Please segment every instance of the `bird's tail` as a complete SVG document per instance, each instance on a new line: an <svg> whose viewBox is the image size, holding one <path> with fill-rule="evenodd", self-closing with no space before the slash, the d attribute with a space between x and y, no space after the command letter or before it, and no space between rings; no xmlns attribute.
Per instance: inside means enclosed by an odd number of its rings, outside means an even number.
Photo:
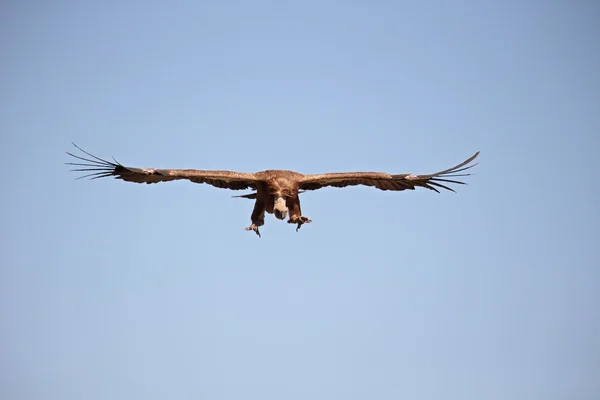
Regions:
<svg viewBox="0 0 600 400"><path fill-rule="evenodd" d="M252 199L256 199L257 195L256 191L255 193L245 194L247 195L231 196L234 198L241 198Z"/></svg>

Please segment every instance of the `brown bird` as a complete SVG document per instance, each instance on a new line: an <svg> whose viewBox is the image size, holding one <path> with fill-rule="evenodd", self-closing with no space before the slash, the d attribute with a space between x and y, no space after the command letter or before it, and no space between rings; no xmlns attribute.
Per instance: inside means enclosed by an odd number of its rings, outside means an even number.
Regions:
<svg viewBox="0 0 600 400"><path fill-rule="evenodd" d="M415 175L407 173L401 174L391 174L380 172L351 172L316 174L306 175L288 170L269 170L252 173L212 170L136 168L123 166L113 158L114 163L97 157L85 151L73 143L75 147L91 158L82 157L66 152L71 156L85 162L65 163L83 168L71 170L90 173L77 179L88 177L92 179L113 176L124 181L147 184L185 179L195 183L204 183L220 188L235 190L254 189L254 193L234 197L255 199L254 209L251 215L251 224L246 230L252 230L260 237L259 227L263 225L266 211L282 221L289 215L288 223L297 225L296 232L304 223L311 223L310 219L301 213L299 194L308 190L314 190L326 187L341 187L361 185L370 186L386 191L394 191L413 190L417 187L422 187L439 192L438 187L455 192L446 184L466 184L463 182L446 178L464 177L472 174L462 173L478 164L467 165L478 156L479 152L460 164L448 169L431 174Z"/></svg>

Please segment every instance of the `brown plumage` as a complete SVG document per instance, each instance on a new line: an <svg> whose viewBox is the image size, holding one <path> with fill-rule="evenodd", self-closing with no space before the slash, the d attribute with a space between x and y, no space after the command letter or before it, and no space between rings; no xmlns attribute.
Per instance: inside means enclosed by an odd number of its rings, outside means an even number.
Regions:
<svg viewBox="0 0 600 400"><path fill-rule="evenodd" d="M305 223L312 221L301 214L299 194L308 190L314 190L326 187L343 187L360 185L369 186L386 191L394 191L413 190L417 187L423 187L440 193L438 189L454 190L446 185L464 183L450 178L462 177L472 175L463 172L478 164L469 164L478 156L479 152L463 162L451 168L431 174L419 175L407 174L389 174L381 172L353 172L304 175L296 172L284 170L269 170L252 173L243 173L231 171L180 169L162 169L125 167L115 160L110 162L88 153L73 143L73 145L89 157L83 157L66 152L71 156L83 162L74 162L66 164L82 167L72 170L89 173L79 178L89 177L93 179L112 176L123 181L149 184L184 179L197 183L205 183L219 188L235 190L252 189L256 192L235 197L254 199L255 203L251 217L252 225L245 230L252 230L260 237L259 227L264 224L264 212L271 213L281 220L285 219L289 211L288 223L297 225L296 231Z"/></svg>

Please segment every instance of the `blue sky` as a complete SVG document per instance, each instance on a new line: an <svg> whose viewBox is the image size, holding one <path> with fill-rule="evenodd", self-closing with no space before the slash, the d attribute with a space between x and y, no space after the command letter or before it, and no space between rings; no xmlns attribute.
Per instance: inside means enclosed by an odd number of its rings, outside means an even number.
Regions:
<svg viewBox="0 0 600 400"><path fill-rule="evenodd" d="M597 399L600 395L600 279L598 163L600 120L600 7L592 1L436 1L262 2L3 2L0 8L0 164L2 168L0 280L0 397L7 399L307 399ZM314 221L300 230L268 216L260 239L246 231L253 202L229 197L235 193L185 181L143 186L114 180L78 181L64 164L72 141L102 158L112 156L129 166L254 171L279 168L302 172L371 171L427 173L450 167L480 150L480 165L457 194L426 191L391 193L363 187L314 191L302 196L303 213Z"/></svg>

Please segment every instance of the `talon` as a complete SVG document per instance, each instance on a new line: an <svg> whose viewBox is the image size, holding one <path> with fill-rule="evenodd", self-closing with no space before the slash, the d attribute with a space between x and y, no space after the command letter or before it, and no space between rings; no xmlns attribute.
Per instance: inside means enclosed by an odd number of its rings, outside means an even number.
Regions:
<svg viewBox="0 0 600 400"><path fill-rule="evenodd" d="M249 227L245 228L246 232L247 231L253 230L259 237L260 238L261 236L258 226L257 227L254 223Z"/></svg>
<svg viewBox="0 0 600 400"><path fill-rule="evenodd" d="M310 219L304 216L300 216L289 220L288 223L296 223L297 225L296 231L297 233L303 224L312 222Z"/></svg>

